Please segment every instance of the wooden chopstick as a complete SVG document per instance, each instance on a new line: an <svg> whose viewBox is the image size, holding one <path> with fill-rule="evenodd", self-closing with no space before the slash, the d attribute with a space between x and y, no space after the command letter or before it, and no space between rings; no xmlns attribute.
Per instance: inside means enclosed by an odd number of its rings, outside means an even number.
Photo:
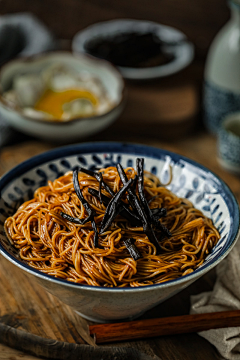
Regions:
<svg viewBox="0 0 240 360"><path fill-rule="evenodd" d="M209 313L188 315L160 318L117 323L102 324L90 325L89 327L90 335L93 335L97 344L102 343L122 341L137 339L160 336L196 332L212 329L240 326L240 310L229 311Z"/></svg>

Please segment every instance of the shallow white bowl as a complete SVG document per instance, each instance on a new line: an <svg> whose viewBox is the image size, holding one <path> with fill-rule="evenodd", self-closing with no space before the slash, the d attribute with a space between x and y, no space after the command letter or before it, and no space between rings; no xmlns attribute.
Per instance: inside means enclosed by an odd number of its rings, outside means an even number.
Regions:
<svg viewBox="0 0 240 360"><path fill-rule="evenodd" d="M168 76L181 70L187 66L192 62L194 55L194 49L193 45L182 32L175 28L150 21L146 21L131 19L116 19L97 23L89 26L76 34L73 39L72 48L75 53L87 53L86 48L86 43L90 40L101 37L107 38L115 35L113 34L125 33L133 31L140 34L152 31L161 39L169 43L180 42L176 45L165 45L165 51L174 56L173 60L163 65L143 68L134 68L117 66L124 78L134 80L148 80Z"/></svg>
<svg viewBox="0 0 240 360"><path fill-rule="evenodd" d="M52 52L54 53L45 54L23 59L13 60L1 68L0 75L0 115L13 127L20 131L43 139L66 142L76 141L87 136L97 133L105 128L115 121L122 111L125 103L125 87L123 79L119 72L112 66L108 62L91 58L83 55L76 55L66 52ZM76 118L66 122L56 121L37 120L23 114L20 110L13 106L9 106L2 96L2 93L10 88L14 77L20 74L37 73L46 67L56 63L65 64L80 72L85 70L101 79L102 82L115 106L110 111L105 114L97 116L85 118Z"/></svg>
<svg viewBox="0 0 240 360"><path fill-rule="evenodd" d="M132 318L137 316L160 303L189 285L206 273L224 259L236 243L239 236L239 209L236 199L226 184L210 171L201 165L189 159L168 151L140 145L102 142L104 143L89 143L59 148L32 158L17 166L0 179L0 253L29 276L34 277L36 281L48 291L70 306L87 319L103 322L119 319ZM163 183L167 183L169 176L169 164L173 170L173 178L169 188L180 197L186 197L207 216L211 218L219 231L221 238L213 250L207 257L203 265L192 273L178 279L159 284L135 288L107 288L76 284L47 275L29 266L20 259L17 251L8 241L5 235L3 225L6 218L14 213L19 204L33 197L33 191L40 186L44 186L48 180L53 180L78 165L88 168L97 167L115 166L120 161L123 167L134 166L137 156L145 158L145 168L158 176Z"/></svg>

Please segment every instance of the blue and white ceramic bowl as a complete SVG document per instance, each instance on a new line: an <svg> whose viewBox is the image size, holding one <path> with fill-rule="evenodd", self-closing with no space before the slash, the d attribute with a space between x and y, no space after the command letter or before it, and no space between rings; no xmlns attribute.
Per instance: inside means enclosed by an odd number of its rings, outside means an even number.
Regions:
<svg viewBox="0 0 240 360"><path fill-rule="evenodd" d="M0 251L2 255L25 272L28 276L35 277L36 281L48 291L70 306L87 319L104 322L118 319L131 318L135 317L165 300L178 292L202 276L224 259L236 243L239 236L239 209L236 199L226 184L209 170L193 161L171 152L151 147L139 145L108 142L110 143L89 143L64 147L44 153L28 160L17 166L1 178L0 183L1 196L0 201ZM192 273L178 279L159 284L136 288L107 288L76 284L52 277L30 267L20 260L16 249L9 244L4 232L4 220L14 213L19 204L31 198L35 189L46 184L48 179L53 180L78 165L89 168L110 166L120 162L124 166L135 166L135 159L140 156L144 157L146 169L159 176L162 182L166 183L169 177L169 164L173 169L173 178L169 188L179 196L188 198L192 203L206 215L211 218L221 234L221 238L202 266Z"/></svg>

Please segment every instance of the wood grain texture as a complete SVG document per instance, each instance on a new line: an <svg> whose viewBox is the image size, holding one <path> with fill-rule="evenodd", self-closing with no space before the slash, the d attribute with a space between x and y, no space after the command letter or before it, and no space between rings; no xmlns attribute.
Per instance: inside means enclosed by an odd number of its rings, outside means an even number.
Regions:
<svg viewBox="0 0 240 360"><path fill-rule="evenodd" d="M95 338L96 344L109 343L119 341L126 341L161 336L181 334L192 333L215 329L240 326L240 310L230 311L201 314L186 315L170 317L150 319L147 319L118 323L89 325L89 329L90 335Z"/></svg>
<svg viewBox="0 0 240 360"><path fill-rule="evenodd" d="M25 352L19 351L15 349L9 347L5 345L0 344L0 360L43 360L43 358L36 357L28 354Z"/></svg>
<svg viewBox="0 0 240 360"><path fill-rule="evenodd" d="M50 359L65 360L77 360L81 359L86 360L92 360L93 358L96 360L127 360L131 358L133 359L146 360L161 360L155 355L150 358L150 356L139 351L138 349L126 347L111 347L111 349L106 347L97 347L86 345L81 345L72 343L57 341L56 340L43 338L15 328L0 323L0 340L1 342L19 350L26 350L31 354L45 357Z"/></svg>

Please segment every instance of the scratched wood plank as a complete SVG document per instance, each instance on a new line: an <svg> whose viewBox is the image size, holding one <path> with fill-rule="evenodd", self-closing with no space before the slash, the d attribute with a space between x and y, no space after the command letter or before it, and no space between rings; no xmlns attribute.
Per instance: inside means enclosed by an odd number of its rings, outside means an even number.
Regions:
<svg viewBox="0 0 240 360"><path fill-rule="evenodd" d="M42 359L38 357L32 356L21 351L19 351L15 349L10 348L7 346L0 344L0 360L42 360Z"/></svg>

